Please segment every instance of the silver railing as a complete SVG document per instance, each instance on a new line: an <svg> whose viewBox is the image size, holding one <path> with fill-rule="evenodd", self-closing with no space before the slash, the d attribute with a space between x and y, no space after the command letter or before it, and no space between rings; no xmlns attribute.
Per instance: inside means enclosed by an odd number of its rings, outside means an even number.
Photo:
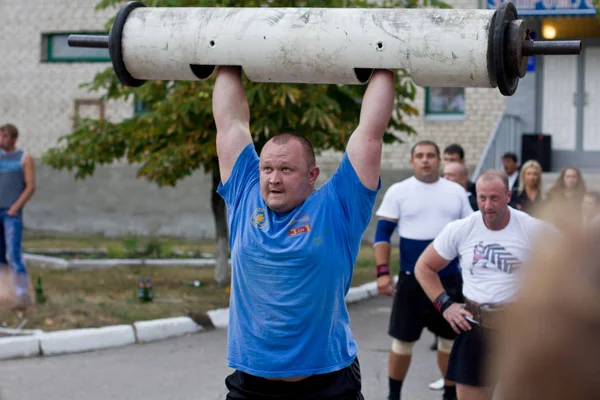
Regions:
<svg viewBox="0 0 600 400"><path fill-rule="evenodd" d="M495 168L502 169L502 155L507 152L514 152L519 158L521 151L522 119L519 116L508 114L503 114L498 120L494 129L485 147L477 165L471 177L471 181L476 181L477 177L484 171L491 168Z"/></svg>

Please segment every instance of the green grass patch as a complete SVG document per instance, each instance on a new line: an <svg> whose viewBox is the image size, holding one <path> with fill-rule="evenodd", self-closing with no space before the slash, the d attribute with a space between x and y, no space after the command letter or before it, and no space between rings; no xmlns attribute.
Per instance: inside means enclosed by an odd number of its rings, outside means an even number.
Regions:
<svg viewBox="0 0 600 400"><path fill-rule="evenodd" d="M33 305L24 315L6 311L0 313L0 323L6 327L15 328L25 318L29 319L23 329L41 329L49 331L130 323L137 321L186 315L197 317L212 309L227 307L229 303L229 288L214 283L214 268L173 267L130 267L84 270L61 270L43 269L30 266L29 271L32 283L32 295L37 277L41 276L46 302ZM46 248L97 249L123 245L124 238L108 238L100 236L56 236L27 233L24 238L24 248ZM356 263L352 283L353 288L376 279L372 246L362 246ZM160 239L177 250L215 253L215 242L197 243L180 239ZM140 277L151 277L154 299L153 303L142 303L137 300ZM391 264L393 274L398 272L398 249L392 251ZM181 282L196 280L203 282L200 287L187 286ZM146 238L137 238L136 246L141 247L151 242Z"/></svg>

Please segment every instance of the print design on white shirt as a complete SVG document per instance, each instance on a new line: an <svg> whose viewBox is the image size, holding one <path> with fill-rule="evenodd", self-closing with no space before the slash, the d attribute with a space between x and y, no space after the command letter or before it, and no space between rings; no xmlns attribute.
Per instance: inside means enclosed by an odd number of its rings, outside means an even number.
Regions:
<svg viewBox="0 0 600 400"><path fill-rule="evenodd" d="M508 274L512 273L522 265L522 261L513 255L502 246L495 243L487 245L480 241L474 248L474 255L472 264L469 272L473 275L473 269L476 267L486 268L489 263L495 266L500 270Z"/></svg>

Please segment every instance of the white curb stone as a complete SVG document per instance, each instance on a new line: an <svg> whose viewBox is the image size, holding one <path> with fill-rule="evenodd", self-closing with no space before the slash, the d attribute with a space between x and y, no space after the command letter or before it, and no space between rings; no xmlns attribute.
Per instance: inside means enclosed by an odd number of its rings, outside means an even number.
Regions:
<svg viewBox="0 0 600 400"><path fill-rule="evenodd" d="M222 308L208 311L207 314L211 320L215 328L227 328L229 324L229 308Z"/></svg>
<svg viewBox="0 0 600 400"><path fill-rule="evenodd" d="M26 336L39 335L44 333L44 331L40 329L18 329L4 328L0 328L0 339L4 336L10 336L21 337Z"/></svg>
<svg viewBox="0 0 600 400"><path fill-rule="evenodd" d="M164 266L214 266L216 262L214 258L212 259L150 259L145 261L145 265Z"/></svg>
<svg viewBox="0 0 600 400"><path fill-rule="evenodd" d="M208 258L187 258L159 259L81 259L68 260L62 258L30 253L25 253L24 257L27 262L33 263L42 267L58 269L82 269L105 268L131 266L154 266L177 267L184 267L188 266L195 267L213 267L216 261L214 257ZM202 254L209 256L211 254Z"/></svg>
<svg viewBox="0 0 600 400"><path fill-rule="evenodd" d="M196 333L202 330L202 327L198 325L189 317L178 317L174 318L169 318L146 321L140 321L133 324L138 342L148 342L162 340L174 337L183 336L187 334Z"/></svg>
<svg viewBox="0 0 600 400"><path fill-rule="evenodd" d="M36 356L40 355L40 336L27 336L25 337L5 337L0 340L0 359L22 358Z"/></svg>
<svg viewBox="0 0 600 400"><path fill-rule="evenodd" d="M345 298L346 303L350 303L349 304L361 301L368 298L369 294L368 290L360 286L356 287L350 288Z"/></svg>
<svg viewBox="0 0 600 400"><path fill-rule="evenodd" d="M134 265L138 265L142 264L142 261L138 259L95 259L80 259L76 260L72 260L68 263L70 268L98 267L107 266L105 267L117 266Z"/></svg>
<svg viewBox="0 0 600 400"><path fill-rule="evenodd" d="M69 261L58 257L45 256L41 255L25 253L23 255L24 261L38 264L42 267L48 267L62 269L69 267Z"/></svg>
<svg viewBox="0 0 600 400"><path fill-rule="evenodd" d="M68 330L46 333L40 336L41 350L44 355L55 355L69 353L73 353L103 349L127 345L136 343L135 333L132 325L118 325L109 327Z"/></svg>
<svg viewBox="0 0 600 400"><path fill-rule="evenodd" d="M378 295L377 283L376 284L376 281L372 282L366 283L358 287L365 289L370 297L372 297Z"/></svg>

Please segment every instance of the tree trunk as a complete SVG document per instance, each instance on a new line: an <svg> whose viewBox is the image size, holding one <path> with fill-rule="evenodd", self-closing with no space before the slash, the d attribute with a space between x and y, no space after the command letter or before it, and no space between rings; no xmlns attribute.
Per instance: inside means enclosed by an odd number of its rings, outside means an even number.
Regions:
<svg viewBox="0 0 600 400"><path fill-rule="evenodd" d="M228 233L227 219L225 202L222 198L216 191L220 182L220 173L217 164L212 170L213 185L211 198L212 208L216 230L216 255L215 280L217 284L226 285L230 283L230 268L228 260L229 256Z"/></svg>

